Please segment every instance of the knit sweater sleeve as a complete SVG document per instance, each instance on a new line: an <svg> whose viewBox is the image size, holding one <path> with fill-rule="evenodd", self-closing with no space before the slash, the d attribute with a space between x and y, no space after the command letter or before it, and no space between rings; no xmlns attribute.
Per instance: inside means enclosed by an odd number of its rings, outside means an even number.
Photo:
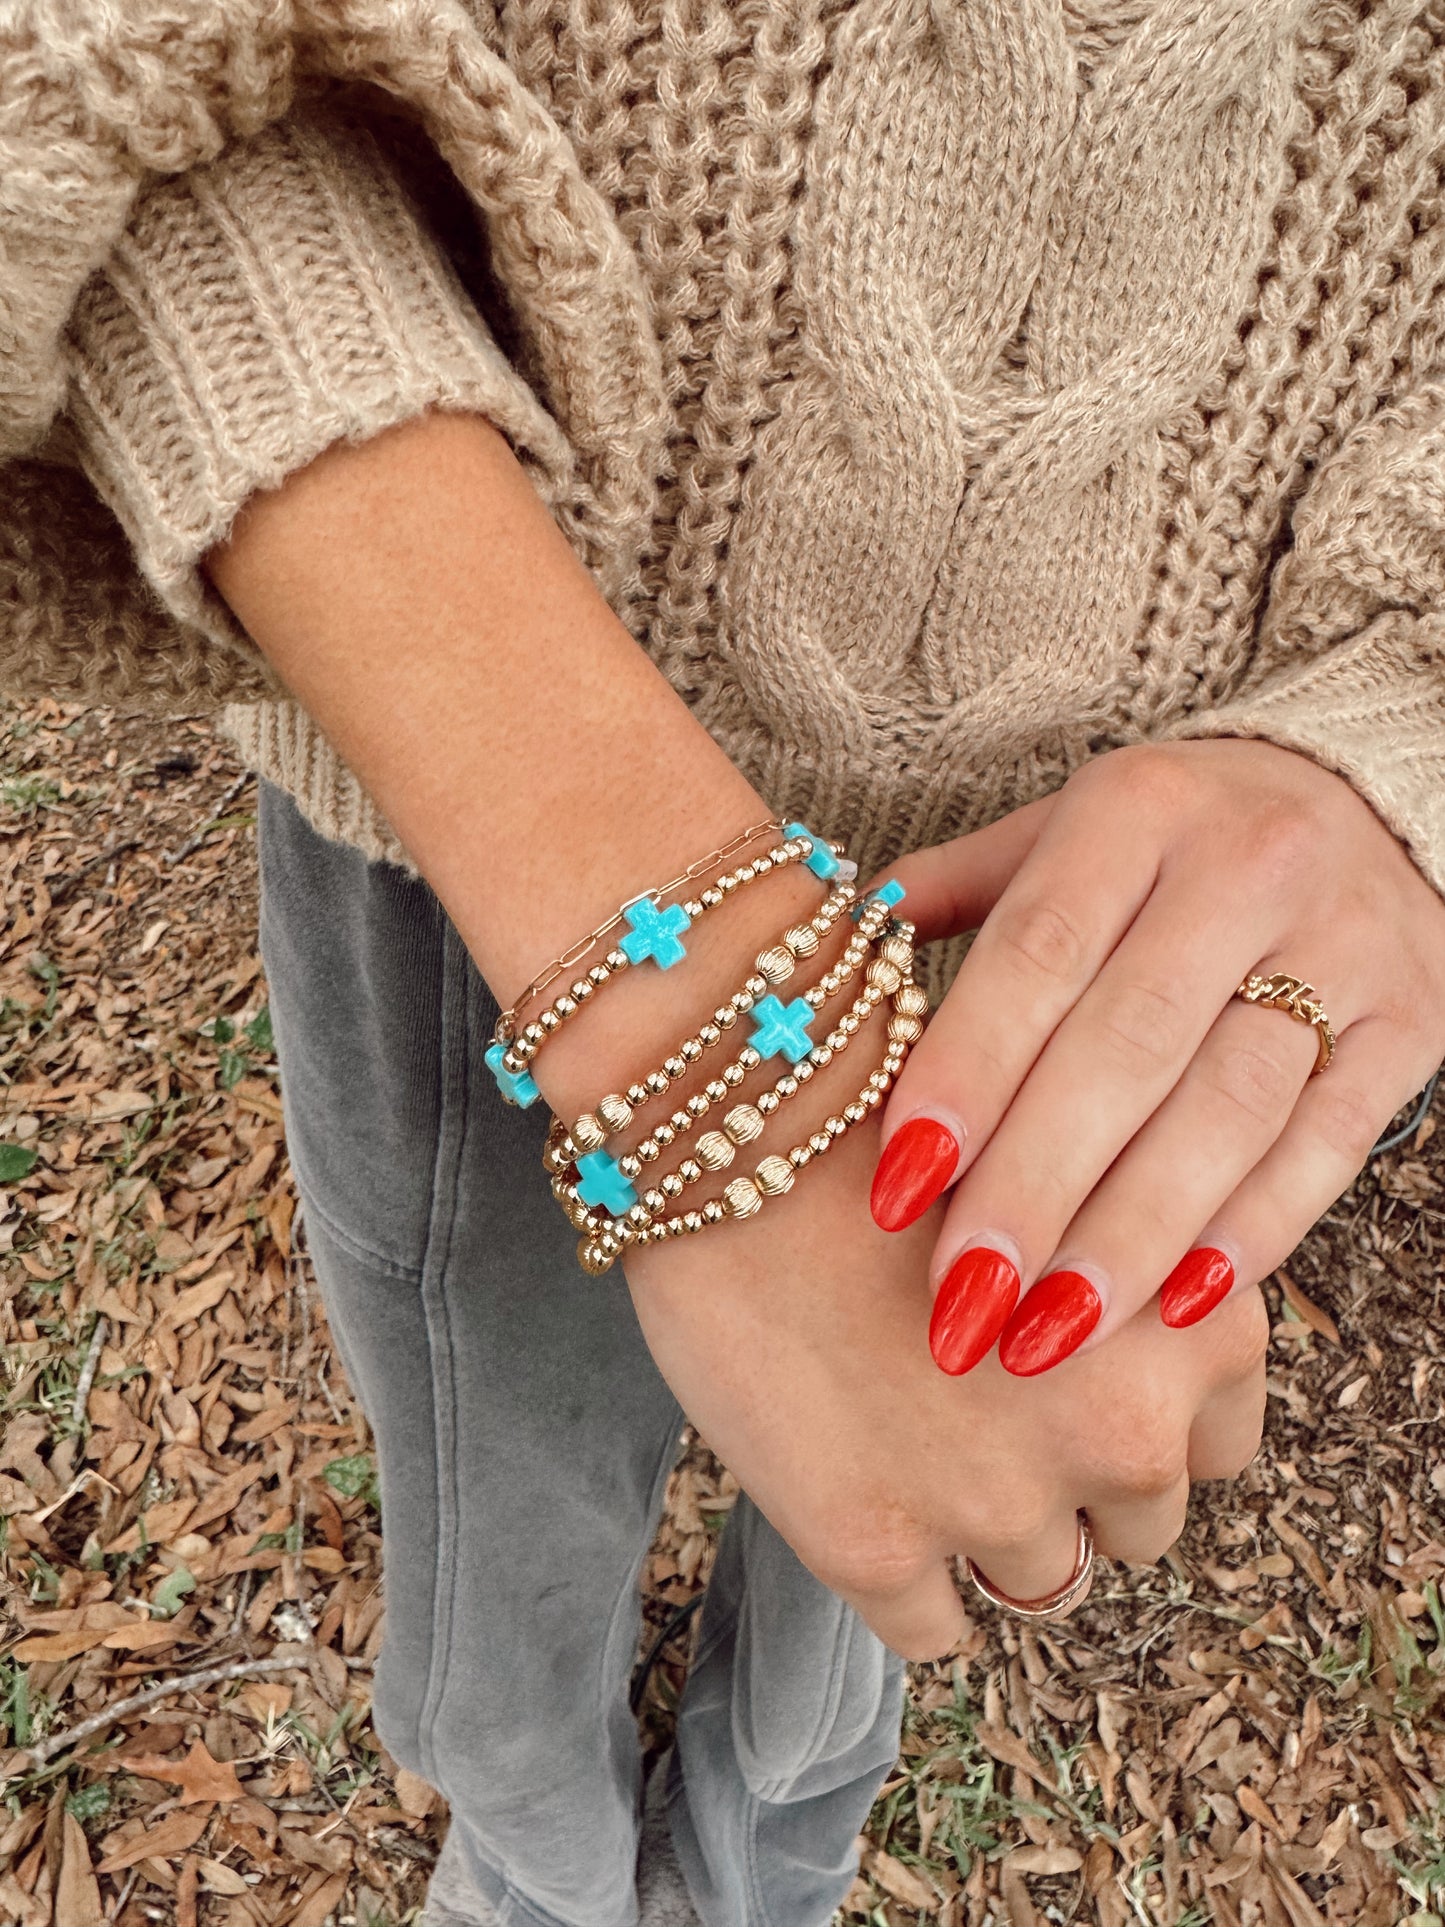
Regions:
<svg viewBox="0 0 1445 1927"><path fill-rule="evenodd" d="M1305 754L1350 781L1404 845L1428 881L1445 894L1445 375L1430 372L1355 427L1317 471L1291 518L1290 544L1273 572L1250 655L1236 683L1214 706L1194 711L1170 732L1174 737L1253 736Z"/></svg>
<svg viewBox="0 0 1445 1927"><path fill-rule="evenodd" d="M312 102L201 167L155 185L138 203L122 239L86 287L68 325L68 424L79 463L126 533L141 572L176 619L226 650L255 651L199 569L200 560L227 532L249 496L270 489L338 440L360 441L433 407L482 413L545 465L568 460L558 427L503 353L424 219L402 173L373 131L343 105Z"/></svg>

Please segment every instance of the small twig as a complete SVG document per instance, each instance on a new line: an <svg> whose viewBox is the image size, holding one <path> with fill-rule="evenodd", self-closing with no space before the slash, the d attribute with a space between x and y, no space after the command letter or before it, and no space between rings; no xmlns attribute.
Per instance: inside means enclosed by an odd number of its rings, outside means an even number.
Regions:
<svg viewBox="0 0 1445 1927"><path fill-rule="evenodd" d="M72 1410L72 1421L78 1425L84 1423L89 1396L91 1392L108 1329L108 1323L105 1315L98 1315L95 1324L75 1392Z"/></svg>
<svg viewBox="0 0 1445 1927"><path fill-rule="evenodd" d="M225 813L229 806L252 779L252 772L248 770L243 772L227 788L211 816L196 833L175 850L160 853L162 862L172 866L182 861L200 847L216 823Z"/></svg>
<svg viewBox="0 0 1445 1927"><path fill-rule="evenodd" d="M116 1721L161 1699L182 1692L197 1691L229 1680L262 1676L289 1670L307 1671L306 1659L292 1656L239 1661L174 1677L116 1702L65 1731L52 1735L26 1750L33 1765L40 1766L68 1747L77 1745ZM369 1668L369 1663L347 1657L345 1663L360 1670Z"/></svg>
<svg viewBox="0 0 1445 1927"><path fill-rule="evenodd" d="M108 1920L115 1921L120 1918L141 1876L141 1867L137 1866L131 1870L119 1893L107 1915Z"/></svg>
<svg viewBox="0 0 1445 1927"><path fill-rule="evenodd" d="M139 838L129 838L114 843L79 865L56 883L51 891L52 904L62 902L78 890L83 879L93 870L140 847Z"/></svg>

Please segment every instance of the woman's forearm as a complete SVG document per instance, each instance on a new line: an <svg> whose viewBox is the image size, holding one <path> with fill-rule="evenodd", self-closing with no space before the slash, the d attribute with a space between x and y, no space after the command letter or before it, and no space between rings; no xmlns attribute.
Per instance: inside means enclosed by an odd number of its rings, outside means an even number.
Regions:
<svg viewBox="0 0 1445 1927"><path fill-rule="evenodd" d="M769 813L757 793L695 719L608 606L538 497L501 434L478 417L429 414L360 446L339 445L246 509L227 543L208 558L208 573L293 695L308 709L367 787L444 904L499 1001L510 1001L541 967L637 892L660 883ZM581 1022L557 1034L538 1064L539 1082L556 1103L596 1096L599 1076L635 1075L665 1054L703 1000L715 1001L745 975L750 952L818 898L817 884L796 870L765 878L691 935L686 972L632 971Z"/></svg>

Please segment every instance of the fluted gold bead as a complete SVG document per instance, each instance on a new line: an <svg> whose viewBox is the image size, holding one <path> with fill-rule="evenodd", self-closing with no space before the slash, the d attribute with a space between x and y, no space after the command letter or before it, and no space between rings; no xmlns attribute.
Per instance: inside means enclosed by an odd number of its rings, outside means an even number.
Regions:
<svg viewBox="0 0 1445 1927"><path fill-rule="evenodd" d="M605 1144L608 1133L597 1116L589 1112L577 1117L571 1128L571 1136L582 1152L586 1154L599 1149Z"/></svg>
<svg viewBox="0 0 1445 1927"><path fill-rule="evenodd" d="M683 1179L676 1173L667 1173L660 1181L660 1187L667 1198L674 1199L681 1195L684 1188Z"/></svg>
<svg viewBox="0 0 1445 1927"><path fill-rule="evenodd" d="M795 960L789 950L781 945L761 951L756 960L758 972L770 983L775 985L783 983L792 975L796 967Z"/></svg>
<svg viewBox="0 0 1445 1927"><path fill-rule="evenodd" d="M574 1199L566 1204L565 1208L573 1227L579 1231L590 1232L589 1219L592 1215L587 1207L578 1200Z"/></svg>
<svg viewBox="0 0 1445 1927"><path fill-rule="evenodd" d="M913 960L914 954L912 943L894 933L883 939L879 947L879 956L900 969L906 968Z"/></svg>
<svg viewBox="0 0 1445 1927"><path fill-rule="evenodd" d="M599 1242L589 1238L584 1238L578 1244L578 1257L582 1268L588 1275L599 1276L610 1270L613 1260L601 1250Z"/></svg>
<svg viewBox="0 0 1445 1927"><path fill-rule="evenodd" d="M596 1115L609 1134L619 1133L626 1130L633 1121L633 1105L619 1093L609 1093L600 1099L596 1107Z"/></svg>
<svg viewBox="0 0 1445 1927"><path fill-rule="evenodd" d="M569 1181L560 1175L554 1175L550 1181L550 1187L553 1198L560 1203L564 1203L568 1200Z"/></svg>
<svg viewBox="0 0 1445 1927"><path fill-rule="evenodd" d="M797 958L807 958L813 956L818 949L820 940L817 930L810 924L800 924L791 928L785 932L782 941L788 950Z"/></svg>
<svg viewBox="0 0 1445 1927"><path fill-rule="evenodd" d="M721 1170L731 1164L735 1155L735 1148L731 1140L721 1131L711 1130L699 1136L694 1150L698 1159L708 1170Z"/></svg>
<svg viewBox="0 0 1445 1927"><path fill-rule="evenodd" d="M701 1207L704 1220L709 1224L715 1224L723 1221L727 1215L726 1207L719 1199L710 1199Z"/></svg>
<svg viewBox="0 0 1445 1927"><path fill-rule="evenodd" d="M728 1111L723 1120L723 1127L728 1137L734 1144L741 1145L752 1141L760 1135L764 1127L764 1119L759 1110L751 1104L738 1104Z"/></svg>
<svg viewBox="0 0 1445 1927"><path fill-rule="evenodd" d="M863 1122L867 1114L867 1108L860 1100L856 1099L845 1105L842 1115L847 1123L855 1125Z"/></svg>
<svg viewBox="0 0 1445 1927"><path fill-rule="evenodd" d="M927 1014L929 1007L928 993L920 986L915 984L905 984L897 993L894 1000L896 1010L903 1015L921 1017Z"/></svg>
<svg viewBox="0 0 1445 1927"><path fill-rule="evenodd" d="M916 1017L896 1014L889 1018L888 1027L889 1035L894 1040L911 1044L922 1035L923 1027Z"/></svg>
<svg viewBox="0 0 1445 1927"><path fill-rule="evenodd" d="M867 968L867 980L885 993L890 995L898 991L902 984L902 974L898 967L880 955Z"/></svg>
<svg viewBox="0 0 1445 1927"><path fill-rule="evenodd" d="M755 1182L765 1196L774 1196L786 1192L795 1183L795 1173L788 1159L774 1155L761 1160L754 1173Z"/></svg>
<svg viewBox="0 0 1445 1927"><path fill-rule="evenodd" d="M763 1196L752 1179L747 1177L738 1177L729 1182L723 1193L727 1210L732 1217L741 1219L753 1216L762 1208Z"/></svg>

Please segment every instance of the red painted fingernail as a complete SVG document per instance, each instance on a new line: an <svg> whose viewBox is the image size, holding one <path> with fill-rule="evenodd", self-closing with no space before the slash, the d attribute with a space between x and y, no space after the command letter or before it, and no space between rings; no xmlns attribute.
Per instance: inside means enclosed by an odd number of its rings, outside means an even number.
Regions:
<svg viewBox="0 0 1445 1927"><path fill-rule="evenodd" d="M1235 1281L1234 1267L1226 1254L1214 1248L1200 1247L1187 1254L1169 1275L1160 1289L1160 1315L1166 1326L1184 1328L1199 1322L1227 1296Z"/></svg>
<svg viewBox="0 0 1445 1927"><path fill-rule="evenodd" d="M1000 1361L1013 1375L1029 1377L1050 1369L1074 1352L1094 1329L1102 1315L1103 1303L1098 1290L1089 1279L1077 1272L1064 1270L1049 1274L1034 1285L1008 1323L1000 1342Z"/></svg>
<svg viewBox="0 0 1445 1927"><path fill-rule="evenodd" d="M933 1359L943 1372L956 1376L968 1372L990 1351L1018 1301L1021 1280L1017 1268L1005 1255L991 1248L980 1246L965 1250L952 1265L939 1288L930 1325L929 1341Z"/></svg>
<svg viewBox="0 0 1445 1927"><path fill-rule="evenodd" d="M890 1139L879 1160L871 1187L870 1207L876 1223L886 1231L899 1231L916 1221L941 1194L955 1173L960 1152L959 1142L952 1131L932 1117L917 1117L906 1122Z"/></svg>

